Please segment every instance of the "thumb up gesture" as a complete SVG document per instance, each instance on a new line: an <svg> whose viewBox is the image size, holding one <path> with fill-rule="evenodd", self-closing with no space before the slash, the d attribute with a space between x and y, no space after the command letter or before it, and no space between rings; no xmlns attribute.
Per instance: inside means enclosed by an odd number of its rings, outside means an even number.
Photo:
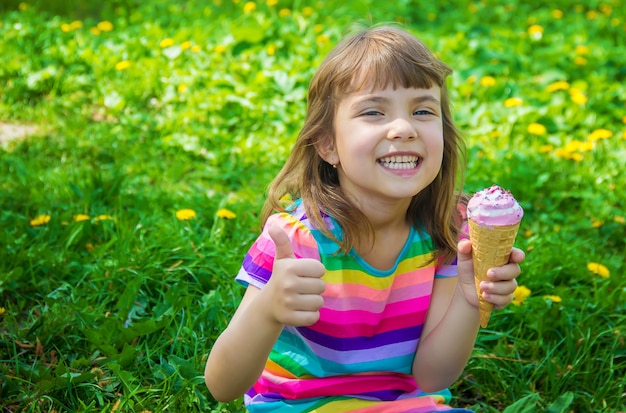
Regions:
<svg viewBox="0 0 626 413"><path fill-rule="evenodd" d="M323 298L321 294L325 291L325 283L321 278L325 272L325 266L317 260L310 258L296 258L287 235L280 227L270 227L268 232L276 247L276 253L271 277L263 291L269 295L268 300L273 318L278 322L284 325L297 326L306 326L314 324L319 318L319 310L323 305Z"/></svg>

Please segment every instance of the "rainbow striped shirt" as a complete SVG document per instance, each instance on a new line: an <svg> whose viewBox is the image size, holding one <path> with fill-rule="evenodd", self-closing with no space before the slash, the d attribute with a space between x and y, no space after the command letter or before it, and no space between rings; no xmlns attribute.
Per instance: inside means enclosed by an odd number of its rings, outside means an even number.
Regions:
<svg viewBox="0 0 626 413"><path fill-rule="evenodd" d="M249 250L236 278L241 284L263 288L270 278L275 254L275 246L266 230L271 226L279 226L288 234L296 257L318 259L326 266L324 301L318 322L308 327L285 326L273 348L260 378L243 398L250 413L266 412L367 413L422 413L448 410L450 394L447 390L437 394L426 394L418 388L411 374L412 363L429 306L434 278L457 275L455 265L439 267L428 259L432 256L433 242L427 234L412 229L394 267L387 271L376 270L354 252L347 254L336 254L340 246L312 226L298 202L293 212L271 215L262 233ZM325 222L337 239L341 239L341 229L333 218L325 217Z"/></svg>

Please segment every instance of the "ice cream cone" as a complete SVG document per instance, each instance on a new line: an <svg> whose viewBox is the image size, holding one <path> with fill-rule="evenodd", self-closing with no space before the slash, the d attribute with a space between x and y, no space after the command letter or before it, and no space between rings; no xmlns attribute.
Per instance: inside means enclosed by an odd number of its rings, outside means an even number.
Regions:
<svg viewBox="0 0 626 413"><path fill-rule="evenodd" d="M491 268L501 266L508 263L510 254L519 228L519 222L512 225L488 225L480 224L469 218L470 239L472 241L474 273L476 290L479 300L480 322L481 327L486 328L493 308L493 304L488 302L482 298L480 287L480 282L487 279L487 271Z"/></svg>

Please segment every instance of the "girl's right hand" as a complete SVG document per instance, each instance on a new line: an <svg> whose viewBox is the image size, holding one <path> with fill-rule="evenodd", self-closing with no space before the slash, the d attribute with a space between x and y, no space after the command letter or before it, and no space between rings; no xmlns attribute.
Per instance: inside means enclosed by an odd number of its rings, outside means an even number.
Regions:
<svg viewBox="0 0 626 413"><path fill-rule="evenodd" d="M296 258L287 235L283 229L274 226L269 228L268 232L276 247L276 251L272 274L266 286L262 289L261 293L266 294L273 318L280 324L294 326L308 326L314 324L320 318L319 310L323 305L324 301L322 295L325 289L325 282L321 279L325 272L325 267L320 261L310 258Z"/></svg>

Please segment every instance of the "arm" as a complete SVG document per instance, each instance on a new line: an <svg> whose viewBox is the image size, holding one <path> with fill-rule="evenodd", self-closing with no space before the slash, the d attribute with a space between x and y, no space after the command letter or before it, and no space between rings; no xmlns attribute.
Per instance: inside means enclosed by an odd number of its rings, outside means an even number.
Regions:
<svg viewBox="0 0 626 413"><path fill-rule="evenodd" d="M479 327L478 299L475 291L471 253L471 241L464 240L459 243L458 262L458 277L435 279L429 311L413 364L413 376L421 389L428 392L444 389L454 383L463 370L472 352ZM519 249L513 249L509 264L490 270L489 275L493 281L481 283L483 297L494 304L497 308L501 308L512 300L512 295L517 285L515 279L520 273L519 262L523 261L524 255Z"/></svg>
<svg viewBox="0 0 626 413"><path fill-rule="evenodd" d="M310 325L316 322L319 317L319 310L324 303L321 294L325 288L325 282L321 278L325 272L324 266L317 260L308 258L298 259L294 256L287 234L281 228L271 227L269 233L276 246L276 252L270 279L262 290L249 285L240 304L228 326L215 342L208 358L205 369L205 383L216 400L221 401L229 401L238 398L254 384L261 374L273 346L285 325L299 326Z"/></svg>

